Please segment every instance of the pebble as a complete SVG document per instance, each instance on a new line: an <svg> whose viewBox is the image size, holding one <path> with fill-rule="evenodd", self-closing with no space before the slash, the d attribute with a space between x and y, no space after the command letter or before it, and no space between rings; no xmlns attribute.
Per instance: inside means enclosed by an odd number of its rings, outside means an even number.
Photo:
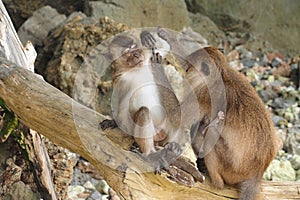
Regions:
<svg viewBox="0 0 300 200"><path fill-rule="evenodd" d="M88 200L102 200L102 194L96 190L92 192L87 199Z"/></svg>
<svg viewBox="0 0 300 200"><path fill-rule="evenodd" d="M78 185L72 186L72 185L68 187L68 197L72 199L78 199L78 195L84 193L85 189L83 186Z"/></svg>
<svg viewBox="0 0 300 200"><path fill-rule="evenodd" d="M282 60L280 58L276 57L272 59L271 64L272 67L278 67L282 62Z"/></svg>
<svg viewBox="0 0 300 200"><path fill-rule="evenodd" d="M96 190L95 186L89 181L88 181L82 186L85 188L91 190Z"/></svg>
<svg viewBox="0 0 300 200"><path fill-rule="evenodd" d="M236 50L234 50L230 52L226 55L228 62L235 61L239 60L239 52Z"/></svg>
<svg viewBox="0 0 300 200"><path fill-rule="evenodd" d="M255 61L247 58L243 59L240 61L242 62L244 67L249 68L253 67L255 63Z"/></svg>
<svg viewBox="0 0 300 200"><path fill-rule="evenodd" d="M106 181L104 180L102 180L98 182L95 187L97 191L98 191L103 194L109 194L109 188L110 188Z"/></svg>
<svg viewBox="0 0 300 200"><path fill-rule="evenodd" d="M263 177L267 180L278 181L295 181L296 179L296 173L291 164L290 161L286 160L284 160L282 161L274 159L276 160L273 160L268 168L265 173Z"/></svg>
<svg viewBox="0 0 300 200"><path fill-rule="evenodd" d="M292 165L292 166L295 170L299 170L300 168L300 155L293 155L292 159L290 161Z"/></svg>

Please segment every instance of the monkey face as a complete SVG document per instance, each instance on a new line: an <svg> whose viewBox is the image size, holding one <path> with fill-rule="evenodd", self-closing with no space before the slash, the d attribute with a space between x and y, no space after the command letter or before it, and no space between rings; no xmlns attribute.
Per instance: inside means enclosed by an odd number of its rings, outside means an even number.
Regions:
<svg viewBox="0 0 300 200"><path fill-rule="evenodd" d="M139 48L134 37L132 37L125 35L120 35L122 36L117 36L112 42L110 46L110 52L114 60L113 71L117 73L118 74L129 70L133 68L140 67L143 65L144 58L143 49Z"/></svg>
<svg viewBox="0 0 300 200"><path fill-rule="evenodd" d="M126 48L123 52L120 58L119 58L122 64L123 62L123 66L127 66L129 68L139 67L142 66L143 60L144 62L144 57L142 49L137 48L136 45L132 45L130 48Z"/></svg>

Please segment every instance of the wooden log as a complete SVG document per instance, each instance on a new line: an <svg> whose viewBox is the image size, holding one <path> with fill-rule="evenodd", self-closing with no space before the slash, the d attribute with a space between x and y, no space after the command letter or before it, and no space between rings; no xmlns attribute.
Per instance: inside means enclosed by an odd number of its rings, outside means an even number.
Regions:
<svg viewBox="0 0 300 200"><path fill-rule="evenodd" d="M177 199L187 198L202 199L230 199L238 197L235 189L229 187L222 190L217 190L210 186L209 181L204 184L197 183L191 188L179 185L171 181L167 178L167 174L155 175L151 172L152 166L144 162L137 154L124 150L117 145L105 136L108 134L101 131L91 122L95 121L95 117L100 121L104 119L104 116L76 102L68 96L39 78L33 73L27 70L14 66L6 61L0 59L0 97L3 98L9 108L15 112L24 124L36 130L57 144L81 155L91 162L99 171L121 198L126 199L168 199L172 198ZM263 182L261 195L259 199L299 199L300 182ZM111 132L122 134L119 129L108 130ZM92 146L86 146L89 141ZM74 114L74 109L77 110Z"/></svg>

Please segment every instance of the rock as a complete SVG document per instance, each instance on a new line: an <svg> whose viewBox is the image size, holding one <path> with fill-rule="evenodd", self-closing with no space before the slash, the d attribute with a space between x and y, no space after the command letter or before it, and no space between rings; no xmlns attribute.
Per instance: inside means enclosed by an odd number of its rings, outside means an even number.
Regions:
<svg viewBox="0 0 300 200"><path fill-rule="evenodd" d="M267 66L268 62L268 58L267 58L266 54L265 54L262 52L261 51L257 51L255 56L256 58L256 60L260 66Z"/></svg>
<svg viewBox="0 0 300 200"><path fill-rule="evenodd" d="M284 148L288 153L296 155L300 155L300 134L293 132L289 132L287 135L286 139L284 143Z"/></svg>
<svg viewBox="0 0 300 200"><path fill-rule="evenodd" d="M236 50L237 48L240 55L240 58L243 59L247 60L251 60L253 55L251 51L248 50L241 46L240 46L236 48Z"/></svg>
<svg viewBox="0 0 300 200"><path fill-rule="evenodd" d="M130 29L126 25L117 23L107 18L102 18L98 24L92 22L94 21L83 17L79 13L77 16L73 16L72 20L66 23L63 27L59 27L50 34L45 41L44 51L40 56L43 58L35 64L43 74L45 79L50 83L79 102L105 115L111 114L110 103L111 105L110 98L112 90L111 85L111 72L108 61L104 56L107 51L101 43L114 35ZM46 65L46 69L41 68Z"/></svg>
<svg viewBox="0 0 300 200"><path fill-rule="evenodd" d="M288 160L278 161L280 160L273 160L268 168L264 174L263 178L267 180L278 181L295 181L296 179L296 174L291 164Z"/></svg>
<svg viewBox="0 0 300 200"><path fill-rule="evenodd" d="M233 61L229 62L229 65L233 68L238 71L243 69L244 67L242 63L238 60Z"/></svg>
<svg viewBox="0 0 300 200"><path fill-rule="evenodd" d="M44 6L34 12L32 17L31 17L27 20L25 22L20 28L18 31L18 34L21 41L24 45L27 41L30 41L34 45L42 46L43 41L47 36L49 32L63 22L66 18L66 16L62 14L60 14L53 8L49 6Z"/></svg>
<svg viewBox="0 0 300 200"><path fill-rule="evenodd" d="M66 199L67 195L68 187L70 184L73 173L74 166L76 165L77 161L77 156L75 153L71 152L67 149L57 146L52 143L47 139L45 139L45 145L46 145L51 162L52 176L54 184L54 188L58 198L65 199Z"/></svg>
<svg viewBox="0 0 300 200"><path fill-rule="evenodd" d="M235 50L233 49L238 50L239 54L243 54L245 50L247 52L249 51L247 50L246 50L244 45L246 44L249 39L250 35L249 34L234 32L226 32L226 37L222 39L222 44L224 49L228 51ZM248 58L243 55L242 56L244 58ZM252 55L252 52L248 52L251 53ZM241 55L240 56L241 58Z"/></svg>
<svg viewBox="0 0 300 200"><path fill-rule="evenodd" d="M75 169L74 167L74 170L71 182L70 181L70 185L82 185L91 179L90 175L87 173L82 173L81 170L76 167Z"/></svg>
<svg viewBox="0 0 300 200"><path fill-rule="evenodd" d="M300 53L300 45L299 47L300 40L299 23L297 19L300 19L300 14L297 9L300 5L300 1L291 1L283 3L281 0L273 0L272 2L257 0L250 1L246 3L243 1L227 0L229 1L209 0L211 1L203 0L186 0L188 10L193 13L199 13L204 14L217 24L219 29L226 31L234 31L247 32L251 31L261 36L255 40L257 41L269 41L276 49L280 49L284 52L294 54ZM265 9L271 6L272 6L272 9Z"/></svg>
<svg viewBox="0 0 300 200"><path fill-rule="evenodd" d="M286 63L285 62L281 63L273 72L273 75L276 77L282 76L283 77L290 77L291 69L289 65Z"/></svg>
<svg viewBox="0 0 300 200"><path fill-rule="evenodd" d="M282 125L287 126L288 122L287 120L280 116L276 115L272 115L272 119L273 123L277 126L281 126Z"/></svg>
<svg viewBox="0 0 300 200"><path fill-rule="evenodd" d="M92 192L87 199L88 200L102 200L102 194L98 191L96 190Z"/></svg>
<svg viewBox="0 0 300 200"><path fill-rule="evenodd" d="M296 171L296 181L300 181L300 169Z"/></svg>
<svg viewBox="0 0 300 200"><path fill-rule="evenodd" d="M122 1L122 0L107 1L101 0L103 1L88 1L86 7L86 13L96 19L98 19L107 16L113 18L115 21L128 24L130 26L135 28L144 27L155 27L160 26L176 30L180 30L189 24L188 12L184 0L172 1L174 0L163 0L165 1L154 0L150 1L146 0L141 0L137 1L133 0Z"/></svg>
<svg viewBox="0 0 300 200"><path fill-rule="evenodd" d="M180 35L179 36L179 40L181 45L185 48L187 55L191 54L192 53L201 48L208 46L208 42L207 41L203 36L198 33L194 31L193 31L191 27L187 27L189 28L184 28Z"/></svg>
<svg viewBox="0 0 300 200"><path fill-rule="evenodd" d="M20 181L21 179L22 171L23 171L22 167L19 166L15 164L15 160L14 159L9 157L6 161L6 167L5 171L1 174L0 179L0 185L2 185L2 187L0 187L0 195L6 194L11 188L13 184Z"/></svg>
<svg viewBox="0 0 300 200"><path fill-rule="evenodd" d="M273 102L272 105L275 108L279 108L286 109L292 106L295 102L291 100L281 97L276 98Z"/></svg>
<svg viewBox="0 0 300 200"><path fill-rule="evenodd" d="M203 37L207 39L208 43L212 45L217 46L221 43L221 38L224 38L225 36L224 32L222 32L210 18L199 13L193 14L195 13L190 13L189 16L191 22L190 23L191 28L202 35Z"/></svg>
<svg viewBox="0 0 300 200"><path fill-rule="evenodd" d="M5 170L5 165L6 161L9 157L10 153L9 148L9 144L7 143L2 143L0 146L0 177L1 175Z"/></svg>
<svg viewBox="0 0 300 200"><path fill-rule="evenodd" d="M68 193L68 198L74 199L78 199L78 195L83 193L85 190L86 189L82 186L78 185L76 186L69 186L68 188L67 195Z"/></svg>
<svg viewBox="0 0 300 200"><path fill-rule="evenodd" d="M282 62L282 60L280 58L276 57L272 59L271 64L272 67L278 67Z"/></svg>
<svg viewBox="0 0 300 200"><path fill-rule="evenodd" d="M275 91L270 88L267 88L267 89L259 91L259 94L263 101L263 102L267 102L268 100L273 99L277 97L277 93L273 92Z"/></svg>
<svg viewBox="0 0 300 200"><path fill-rule="evenodd" d="M299 170L300 168L300 155L294 155L290 161L292 165L295 170Z"/></svg>
<svg viewBox="0 0 300 200"><path fill-rule="evenodd" d="M246 74L247 77L252 81L258 81L259 79L259 75L256 73L255 72L253 69L247 69Z"/></svg>
<svg viewBox="0 0 300 200"><path fill-rule="evenodd" d="M109 188L110 188L106 181L104 180L102 180L98 182L95 187L97 191L98 191L102 194L109 194Z"/></svg>
<svg viewBox="0 0 300 200"><path fill-rule="evenodd" d="M88 181L82 186L85 187L87 189L92 190L96 190L95 186L89 181Z"/></svg>
<svg viewBox="0 0 300 200"><path fill-rule="evenodd" d="M22 181L18 181L20 182L17 182L12 185L12 189L10 190L9 194L4 197L4 200L19 200L23 199L30 200L39 200L41 197L40 198L39 194L33 192L28 185L25 185Z"/></svg>
<svg viewBox="0 0 300 200"><path fill-rule="evenodd" d="M226 57L228 61L229 62L239 60L240 56L239 58L239 52L237 50L233 50L229 52L226 56Z"/></svg>
<svg viewBox="0 0 300 200"><path fill-rule="evenodd" d="M249 68L253 67L255 63L255 61L247 58L243 59L242 58L241 63L242 63L244 67Z"/></svg>

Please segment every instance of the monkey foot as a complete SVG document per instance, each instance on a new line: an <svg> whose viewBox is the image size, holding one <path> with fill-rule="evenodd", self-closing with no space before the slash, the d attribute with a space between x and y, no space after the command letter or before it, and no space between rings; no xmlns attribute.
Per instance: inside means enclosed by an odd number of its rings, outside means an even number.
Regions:
<svg viewBox="0 0 300 200"><path fill-rule="evenodd" d="M105 130L108 128L109 128L113 129L118 127L115 121L113 120L106 119L104 120L103 121L99 123L99 127L98 128L104 131Z"/></svg>
<svg viewBox="0 0 300 200"><path fill-rule="evenodd" d="M173 180L179 184L182 185L189 187L193 187L195 183L194 179L192 175L188 173L183 170L173 166L170 166L168 171L169 175L169 178Z"/></svg>
<svg viewBox="0 0 300 200"><path fill-rule="evenodd" d="M200 169L198 170L191 161L187 158L181 156L171 165L176 166L176 168L180 169L189 174L196 180L194 181L198 181L203 183L205 180L205 176L199 171L201 171Z"/></svg>
<svg viewBox="0 0 300 200"><path fill-rule="evenodd" d="M171 163L172 163L181 155L182 151L179 144L172 142L173 143L168 143L164 148L158 151L150 153L147 157L146 160L152 163L154 163L154 173L157 174L161 174L161 170L164 169L168 170Z"/></svg>

